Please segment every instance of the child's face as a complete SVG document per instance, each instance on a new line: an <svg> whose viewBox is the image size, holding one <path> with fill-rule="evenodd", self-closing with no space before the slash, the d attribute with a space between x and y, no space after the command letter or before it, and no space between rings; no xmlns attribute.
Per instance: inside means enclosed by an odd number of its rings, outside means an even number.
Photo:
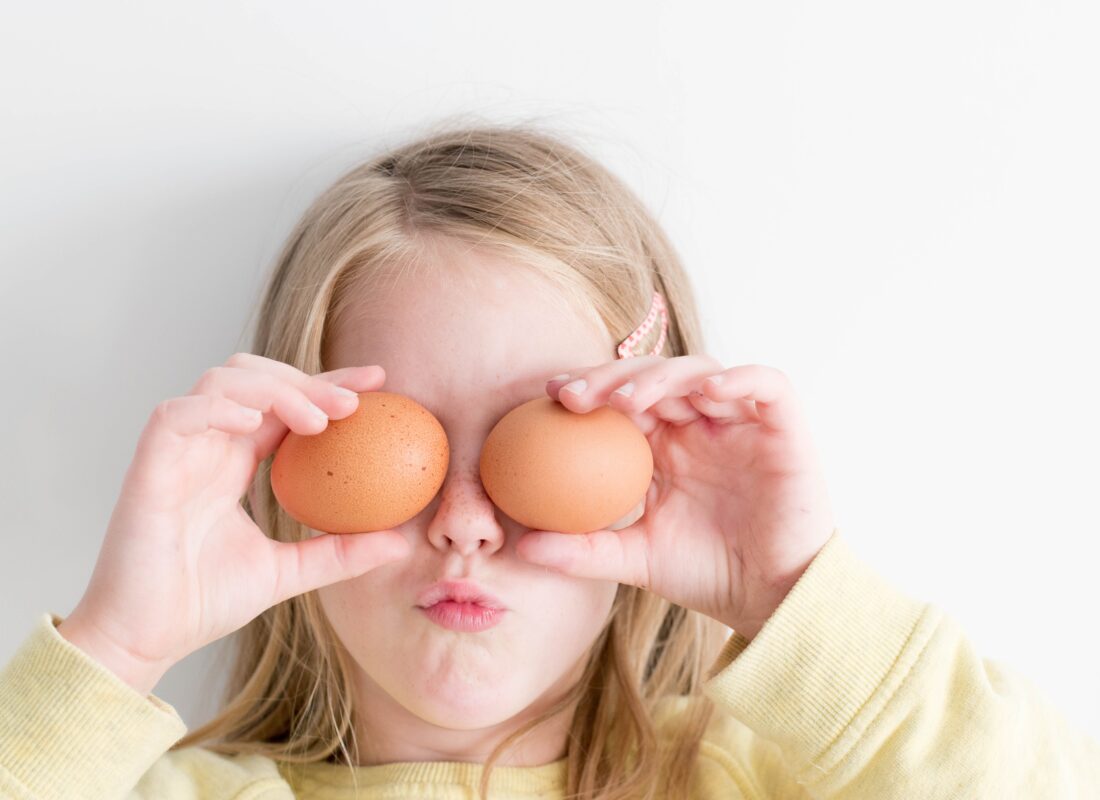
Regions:
<svg viewBox="0 0 1100 800"><path fill-rule="evenodd" d="M411 556L318 591L324 610L344 645L361 668L357 681L360 705L370 731L447 749L446 729L477 730L524 720L556 701L581 675L590 646L607 621L618 583L567 577L521 560L514 545L527 528L502 515L486 494L479 480L479 458L483 442L495 423L514 406L545 394L545 381L562 372L607 361L615 347L604 327L544 299L554 289L521 266L482 251L451 248L430 277L403 277L379 299L352 309L343 328L334 332L326 369L381 364L388 375L382 390L406 394L428 408L445 427L450 447L449 469L440 491L427 508L398 528L412 545ZM508 608L498 625L473 634L441 628L416 607L417 596L429 585L441 579L470 579L482 585ZM454 269L474 270L468 282L447 274Z"/></svg>

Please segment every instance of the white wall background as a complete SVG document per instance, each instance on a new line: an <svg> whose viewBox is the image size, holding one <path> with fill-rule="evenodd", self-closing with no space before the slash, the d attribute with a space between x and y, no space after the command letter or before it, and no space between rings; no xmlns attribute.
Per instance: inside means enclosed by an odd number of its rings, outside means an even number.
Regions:
<svg viewBox="0 0 1100 800"><path fill-rule="evenodd" d="M712 352L726 363L766 363L790 374L811 416L841 528L860 554L903 591L938 604L961 622L977 649L1032 680L1075 723L1100 737L1096 625L1100 523L1100 392L1098 286L1100 12L1087 0L782 3L327 3L4 3L0 33L0 332L4 375L0 491L6 516L0 565L0 659L7 660L43 611L68 614L82 594L139 433L156 402L187 391L201 373L247 345L252 305L281 240L312 197L356 158L458 111L486 119L532 119L577 135L648 200L676 241L698 285ZM220 682L216 644L179 663L156 688L194 727L207 717Z"/></svg>

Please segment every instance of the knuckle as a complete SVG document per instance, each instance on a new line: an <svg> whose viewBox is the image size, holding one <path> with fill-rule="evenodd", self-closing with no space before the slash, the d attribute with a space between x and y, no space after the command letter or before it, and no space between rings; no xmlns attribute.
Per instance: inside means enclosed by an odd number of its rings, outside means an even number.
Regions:
<svg viewBox="0 0 1100 800"><path fill-rule="evenodd" d="M290 596L287 590L287 585L301 575L302 565L300 550L292 545L286 550L287 543L269 539L268 546L275 561L280 566L275 571L272 588L272 597L277 598L276 602L281 602Z"/></svg>
<svg viewBox="0 0 1100 800"><path fill-rule="evenodd" d="M611 393L611 397L614 398L617 404L623 407L628 407L632 408L636 405L637 388L637 384L635 384L635 390L633 394L628 394L617 389Z"/></svg>
<svg viewBox="0 0 1100 800"><path fill-rule="evenodd" d="M348 571L353 567L352 557L349 548L350 541L348 537L342 536L336 536L333 541L333 545L335 558L341 569Z"/></svg>
<svg viewBox="0 0 1100 800"><path fill-rule="evenodd" d="M209 368L202 373L196 383L195 388L193 393L206 393L219 384L224 376L227 368L222 366L215 366Z"/></svg>
<svg viewBox="0 0 1100 800"><path fill-rule="evenodd" d="M151 415L151 418L155 424L162 425L166 425L169 417L171 413L171 409L173 404L173 399L169 398L161 401L154 408Z"/></svg>
<svg viewBox="0 0 1100 800"><path fill-rule="evenodd" d="M636 585L644 589L648 589L652 584L652 577L651 570L647 554L643 551L638 553L637 560L633 569Z"/></svg>
<svg viewBox="0 0 1100 800"><path fill-rule="evenodd" d="M236 352L229 357L225 362L225 366L241 368L249 366L253 363L256 357L252 354L243 352Z"/></svg>

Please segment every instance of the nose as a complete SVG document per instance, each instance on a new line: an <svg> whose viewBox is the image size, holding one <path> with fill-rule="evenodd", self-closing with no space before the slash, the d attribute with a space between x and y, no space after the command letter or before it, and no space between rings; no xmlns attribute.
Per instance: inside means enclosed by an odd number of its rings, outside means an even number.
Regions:
<svg viewBox="0 0 1100 800"><path fill-rule="evenodd" d="M439 504L428 525L427 534L430 543L443 553L456 552L465 557L480 551L486 556L498 551L504 544L505 534L496 517L495 507L482 486L477 471L464 470L447 476L441 491Z"/></svg>

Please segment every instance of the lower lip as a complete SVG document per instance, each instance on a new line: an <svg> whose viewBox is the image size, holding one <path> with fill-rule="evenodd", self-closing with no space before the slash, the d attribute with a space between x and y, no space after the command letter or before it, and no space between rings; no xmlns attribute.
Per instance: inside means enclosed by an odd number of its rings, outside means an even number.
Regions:
<svg viewBox="0 0 1100 800"><path fill-rule="evenodd" d="M470 632L475 632L487 629L496 625L504 614L505 609L488 608L474 603L466 603L450 601L443 601L421 609L431 620L442 627L457 631Z"/></svg>

